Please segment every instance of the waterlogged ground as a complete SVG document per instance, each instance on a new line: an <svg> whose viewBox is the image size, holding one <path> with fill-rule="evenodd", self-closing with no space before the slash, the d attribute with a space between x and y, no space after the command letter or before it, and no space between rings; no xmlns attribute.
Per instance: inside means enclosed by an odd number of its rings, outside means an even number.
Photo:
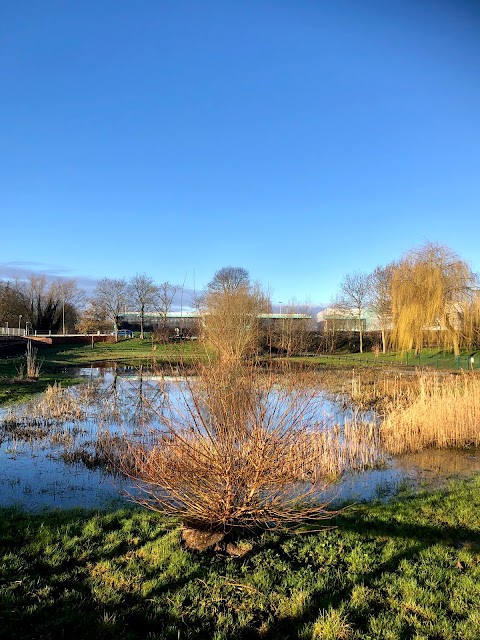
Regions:
<svg viewBox="0 0 480 640"><path fill-rule="evenodd" d="M101 509L129 501L127 493L134 491L129 482L108 468L102 437L107 433L110 438L139 433L145 424L154 424L166 398L173 399L181 395L181 382L173 377L161 379L134 369L112 369L88 368L79 371L85 379L85 385L52 393L13 409L2 409L0 415L0 506L17 505L28 511L37 511L46 508L92 507ZM480 470L480 451L466 450L462 451L432 451L406 455L393 460L378 456L378 466L361 472L347 472L339 482L330 485L320 498L337 501L359 501L377 498L385 499L397 492L399 488L422 485L437 486L447 478L466 475ZM328 399L325 394L319 419L328 426L351 418L351 411Z"/></svg>

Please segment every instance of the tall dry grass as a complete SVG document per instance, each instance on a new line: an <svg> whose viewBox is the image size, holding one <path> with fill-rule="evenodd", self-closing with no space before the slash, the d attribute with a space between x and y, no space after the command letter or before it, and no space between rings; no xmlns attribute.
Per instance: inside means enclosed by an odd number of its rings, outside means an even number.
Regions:
<svg viewBox="0 0 480 640"><path fill-rule="evenodd" d="M419 451L428 448L436 448L480 446L480 376L472 373L466 373L459 375L440 375L432 373L419 375L409 401L404 398L399 402L391 403L381 429L382 440L386 449L393 454Z"/></svg>
<svg viewBox="0 0 480 640"><path fill-rule="evenodd" d="M27 347L24 360L20 364L18 370L18 375L16 379L17 381L28 380L38 380L40 376L41 365L38 361L37 356L38 349L34 348L30 340L27 343Z"/></svg>

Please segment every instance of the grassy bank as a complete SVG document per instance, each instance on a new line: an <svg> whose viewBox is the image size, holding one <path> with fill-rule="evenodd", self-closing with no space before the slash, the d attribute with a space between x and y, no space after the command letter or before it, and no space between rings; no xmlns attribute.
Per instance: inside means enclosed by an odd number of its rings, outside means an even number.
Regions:
<svg viewBox="0 0 480 640"><path fill-rule="evenodd" d="M0 405L26 400L34 394L43 391L56 381L65 386L81 381L72 374L73 367L84 367L101 363L115 362L120 365L147 366L160 369L180 363L187 363L207 358L205 347L197 341L187 341L179 343L154 344L149 340L135 338L113 343L97 343L94 348L89 344L74 344L39 348L38 359L41 364L40 378L36 381L17 380L22 358L0 359ZM376 355L372 353L321 355L305 357L293 357L287 360L277 358L278 363L307 366L324 375L326 387L334 393L349 391L347 387L353 370L362 387L362 393L356 388L357 401L365 392L367 404L378 396L378 384L379 376L393 379L421 368L455 371L459 368L468 369L470 357L474 357L475 368L480 367L480 351L473 354L463 353L459 359L452 354L426 348L417 359L412 354L392 353Z"/></svg>
<svg viewBox="0 0 480 640"><path fill-rule="evenodd" d="M24 357L0 359L0 405L23 401L37 393L45 391L47 387L58 381L65 386L83 381L75 375L73 369L108 362L134 366L146 365L160 368L182 362L186 363L206 356L204 348L195 342L170 343L166 345L153 345L149 340L131 339L113 343L97 343L94 348L87 344L75 344L52 347L48 346L38 349L37 359L40 364L40 376L38 380L18 380L18 376Z"/></svg>
<svg viewBox="0 0 480 640"><path fill-rule="evenodd" d="M5 638L190 638L291 638L332 640L372 638L398 640L425 638L471 640L480 638L480 477L476 477L428 495L405 497L387 505L363 505L347 511L331 523L336 528L289 536L269 532L247 540L254 548L242 558L196 554L180 547L178 527L148 512L124 510L111 514L90 514L82 512L59 512L32 516L6 510L0 511L0 637Z"/></svg>
<svg viewBox="0 0 480 640"><path fill-rule="evenodd" d="M400 368L423 368L445 370L468 370L473 366L469 358L474 357L473 368L480 369L480 351L463 352L457 357L451 352L429 348L423 350L416 356L413 351L407 352L391 352L375 354L371 352L359 353L318 354L314 356L304 357L292 357L291 361L308 363L319 366L331 365L355 367L356 366L377 367L394 366Z"/></svg>
<svg viewBox="0 0 480 640"><path fill-rule="evenodd" d="M82 380L74 375L72 371L67 369L59 370L57 367L42 363L39 380L19 379L19 370L22 359L16 358L10 358L8 359L0 359L0 406L25 401L37 393L43 392L57 381L61 381L63 385L67 386L81 382Z"/></svg>

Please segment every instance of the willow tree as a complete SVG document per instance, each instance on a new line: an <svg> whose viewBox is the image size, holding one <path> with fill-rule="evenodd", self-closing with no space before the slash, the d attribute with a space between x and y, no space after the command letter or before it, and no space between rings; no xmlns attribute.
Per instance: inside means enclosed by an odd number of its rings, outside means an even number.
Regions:
<svg viewBox="0 0 480 640"><path fill-rule="evenodd" d="M470 306L475 295L475 277L467 263L447 247L429 243L417 249L407 252L394 269L391 281L392 311L393 326L392 331L392 343L395 348L402 350L414 349L416 354L421 350L427 332L435 331L440 335L444 348L452 349L457 356L461 346L471 346L473 338L471 331L463 320L465 311Z"/></svg>

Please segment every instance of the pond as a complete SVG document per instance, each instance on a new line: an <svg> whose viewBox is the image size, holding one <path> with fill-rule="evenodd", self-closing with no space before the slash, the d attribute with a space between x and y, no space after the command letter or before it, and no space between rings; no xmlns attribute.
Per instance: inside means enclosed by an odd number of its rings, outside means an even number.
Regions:
<svg viewBox="0 0 480 640"><path fill-rule="evenodd" d="M165 405L171 408L182 396L182 380L174 377L160 379L132 368L96 368L81 369L79 374L85 378L85 384L65 390L54 390L22 406L0 410L0 506L18 506L31 512L47 508L67 508L80 507L100 509L129 504L128 494L135 491L128 480L109 469L102 455L101 440L102 434L113 438L140 433L144 424L155 424L157 412ZM367 469L356 471L347 468L340 481L331 484L321 497L335 502L387 499L401 487L436 486L451 476L466 475L480 470L480 452L475 450L430 451L390 458L378 455L370 460ZM320 418L325 425L341 424L350 418L352 413L320 392L322 410ZM361 419L373 419L368 414Z"/></svg>

